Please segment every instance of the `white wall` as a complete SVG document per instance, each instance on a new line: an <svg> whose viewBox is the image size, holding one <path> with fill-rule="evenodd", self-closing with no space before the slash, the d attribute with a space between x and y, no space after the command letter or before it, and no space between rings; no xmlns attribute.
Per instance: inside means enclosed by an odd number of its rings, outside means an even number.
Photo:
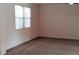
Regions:
<svg viewBox="0 0 79 59"><path fill-rule="evenodd" d="M31 24L31 28L28 28L28 29L21 29L21 30L17 30L15 29L15 9L14 9L14 5L16 5L16 4L0 4L0 5L2 5L1 7L2 7L1 9L2 9L3 11L0 12L4 12L2 14L0 14L3 19L2 19L3 20L3 25L5 25L5 27L1 29L4 30L2 33L6 35L3 35L4 38L0 40L3 40L4 39L4 42L1 42L6 44L4 46L6 50L13 47L16 46L24 42L28 41L28 40L30 40L36 37L37 37L37 34L39 34L37 33L37 26L39 25L37 24L37 17L39 16L37 14L38 13L38 10L37 9L38 9L37 5L34 4L18 4L26 7L28 7L32 9L32 12L31 13L32 13L32 17L31 17L31 23L33 23ZM5 32L4 32L5 31Z"/></svg>
<svg viewBox="0 0 79 59"><path fill-rule="evenodd" d="M31 28L28 28L28 29L18 30L16 31L16 29L15 29L15 19L14 19L14 5L12 5L10 4L10 5L8 5L7 13L6 14L8 14L8 16L7 16L9 18L7 22L8 25L7 26L8 26L8 40L7 41L8 43L7 43L7 48L6 49L8 49L17 45L19 45L21 43L25 42L29 40L34 38L37 37L37 12L39 12L37 11L37 6L36 5L30 5L30 4L28 5L28 4L25 4L26 7L30 7L32 9L32 18L31 18L31 22L32 24L31 24ZM9 14L8 14L9 13ZM10 16L10 17L9 17Z"/></svg>
<svg viewBox="0 0 79 59"><path fill-rule="evenodd" d="M5 17L5 13L4 4L0 4L0 54L2 54L6 53L6 40L5 42L6 36L7 34L5 28L6 30L6 25L5 27L6 23L5 25L6 21L3 19L7 19Z"/></svg>
<svg viewBox="0 0 79 59"><path fill-rule="evenodd" d="M39 20L40 25L39 34L40 36L49 37L62 38L79 39L79 5L75 5L63 4L41 4L40 7L40 22Z"/></svg>

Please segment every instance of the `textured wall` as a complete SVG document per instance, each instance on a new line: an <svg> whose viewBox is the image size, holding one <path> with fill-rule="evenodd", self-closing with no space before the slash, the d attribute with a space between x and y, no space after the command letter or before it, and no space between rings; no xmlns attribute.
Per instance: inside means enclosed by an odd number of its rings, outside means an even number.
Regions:
<svg viewBox="0 0 79 59"><path fill-rule="evenodd" d="M63 4L41 4L40 7L40 26L39 35L42 36L48 37L63 38L68 38L75 39L79 39L79 5L75 5Z"/></svg>

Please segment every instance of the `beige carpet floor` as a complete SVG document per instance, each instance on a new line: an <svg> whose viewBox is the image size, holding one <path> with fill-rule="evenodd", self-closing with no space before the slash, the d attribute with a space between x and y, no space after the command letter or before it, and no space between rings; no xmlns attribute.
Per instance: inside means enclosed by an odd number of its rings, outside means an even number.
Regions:
<svg viewBox="0 0 79 59"><path fill-rule="evenodd" d="M53 38L55 39L51 38L45 38L42 37L35 39L28 42L22 44L18 46L8 50L6 54L7 55L78 55L79 53L79 40L75 40L61 39L57 39Z"/></svg>

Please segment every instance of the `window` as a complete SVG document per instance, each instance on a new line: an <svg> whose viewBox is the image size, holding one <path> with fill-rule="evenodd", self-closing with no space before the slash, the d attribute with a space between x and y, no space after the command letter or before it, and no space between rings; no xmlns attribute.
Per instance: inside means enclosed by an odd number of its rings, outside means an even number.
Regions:
<svg viewBox="0 0 79 59"><path fill-rule="evenodd" d="M30 17L31 19L31 10L28 8L24 8L24 27L26 28L31 26Z"/></svg>
<svg viewBox="0 0 79 59"><path fill-rule="evenodd" d="M30 8L17 5L15 7L15 24L16 22L15 26L16 24L16 29L17 29L30 28L31 26L31 9Z"/></svg>

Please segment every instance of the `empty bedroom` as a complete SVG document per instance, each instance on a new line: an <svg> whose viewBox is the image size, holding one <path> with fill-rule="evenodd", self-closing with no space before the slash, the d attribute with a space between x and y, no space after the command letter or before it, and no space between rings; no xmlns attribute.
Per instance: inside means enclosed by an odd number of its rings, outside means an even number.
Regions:
<svg viewBox="0 0 79 59"><path fill-rule="evenodd" d="M79 4L77 3L70 4L68 3L3 3L1 4L0 2L0 28L1 26L0 33L0 54L3 55L79 55Z"/></svg>

